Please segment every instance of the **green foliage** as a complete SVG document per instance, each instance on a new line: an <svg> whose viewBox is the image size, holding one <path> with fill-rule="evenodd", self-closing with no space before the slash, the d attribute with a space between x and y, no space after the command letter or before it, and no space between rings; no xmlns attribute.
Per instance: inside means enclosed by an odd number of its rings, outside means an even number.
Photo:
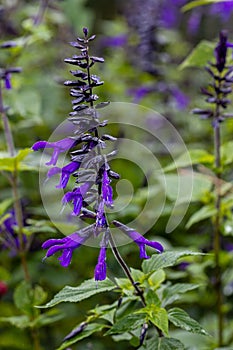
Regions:
<svg viewBox="0 0 233 350"><path fill-rule="evenodd" d="M168 315L169 321L173 323L176 326L184 329L187 331L199 334L208 335L206 331L201 327L199 323L190 317L185 311L181 309L176 307L169 310Z"/></svg>
<svg viewBox="0 0 233 350"><path fill-rule="evenodd" d="M43 306L39 306L42 308L46 308L51 307L62 302L79 302L92 296L98 293L100 293L113 290L116 286L115 284L108 279L107 279L103 281L99 281L98 283L92 279L84 281L79 287L73 287L67 286L65 287L57 294L54 297L50 302Z"/></svg>
<svg viewBox="0 0 233 350"><path fill-rule="evenodd" d="M211 4L224 2L226 0L195 0L193 1L192 1L188 3L184 6L183 6L182 10L183 12L191 10L196 7L202 6L205 5L209 5Z"/></svg>
<svg viewBox="0 0 233 350"><path fill-rule="evenodd" d="M203 40L196 46L180 65L179 68L181 70L185 68L197 67L202 68L206 65L207 61L212 59L213 55L213 50L215 46L215 44L205 40Z"/></svg>

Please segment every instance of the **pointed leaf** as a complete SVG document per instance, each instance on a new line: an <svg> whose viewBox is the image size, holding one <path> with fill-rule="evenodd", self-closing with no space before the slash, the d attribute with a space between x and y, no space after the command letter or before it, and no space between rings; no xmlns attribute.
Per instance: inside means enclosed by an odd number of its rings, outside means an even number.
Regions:
<svg viewBox="0 0 233 350"><path fill-rule="evenodd" d="M206 64L209 61L213 58L213 54L216 44L205 40L203 40L198 44L180 65L179 68L181 70L185 68L195 67L199 67L203 68Z"/></svg>
<svg viewBox="0 0 233 350"><path fill-rule="evenodd" d="M208 334L201 326L197 321L193 319L183 310L179 308L173 308L168 311L168 315L169 321L173 323L176 327L179 327L187 331L204 335L208 335Z"/></svg>
<svg viewBox="0 0 233 350"><path fill-rule="evenodd" d="M175 301L180 299L182 294L187 293L185 292L193 290L199 287L200 286L196 284L186 283L177 283L173 285L168 285L163 291L163 299L162 303L163 307L164 307L171 304Z"/></svg>
<svg viewBox="0 0 233 350"><path fill-rule="evenodd" d="M140 328L145 322L146 320L146 313L137 314L133 313L134 314L130 314L124 317L115 323L105 334L105 335L116 334L127 332Z"/></svg>
<svg viewBox="0 0 233 350"><path fill-rule="evenodd" d="M148 319L149 320L157 327L162 331L164 335L168 336L168 316L167 311L163 308L157 306L153 304L151 304L135 312L135 314L146 314Z"/></svg>
<svg viewBox="0 0 233 350"><path fill-rule="evenodd" d="M206 205L199 210L197 211L191 216L186 225L187 230L188 229L194 224L203 220L215 216L217 212L216 208L211 204L212 205Z"/></svg>
<svg viewBox="0 0 233 350"><path fill-rule="evenodd" d="M176 265L178 263L178 259L187 256L191 256L202 255L202 253L187 251L166 251L166 252L159 254L154 254L150 259L146 260L144 260L142 264L142 268L144 273L150 273L153 271Z"/></svg>
<svg viewBox="0 0 233 350"><path fill-rule="evenodd" d="M73 287L67 286L63 288L60 292L56 294L52 300L45 305L41 306L37 306L40 308L46 308L51 307L62 302L80 302L80 301L88 298L99 293L113 290L116 286L111 280L107 279L103 281L99 281L97 285L97 282L93 279L89 279L81 284L81 285L77 287Z"/></svg>

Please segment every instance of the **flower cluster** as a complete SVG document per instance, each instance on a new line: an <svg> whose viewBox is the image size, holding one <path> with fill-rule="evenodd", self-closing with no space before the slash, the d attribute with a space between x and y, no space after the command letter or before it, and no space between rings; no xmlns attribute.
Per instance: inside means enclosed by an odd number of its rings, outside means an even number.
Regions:
<svg viewBox="0 0 233 350"><path fill-rule="evenodd" d="M226 31L220 31L219 41L214 51L215 58L215 62L210 64L206 67L206 71L211 75L212 81L207 87L201 89L202 94L206 97L206 102L212 107L204 109L195 108L192 112L195 114L200 115L201 118L206 119L211 119L213 127L219 126L219 123L223 122L225 118L233 117L233 115L224 112L231 102L227 97L232 93L233 73L233 65L228 65L227 60L228 48L233 48L233 44L228 42L227 33Z"/></svg>
<svg viewBox="0 0 233 350"><path fill-rule="evenodd" d="M75 125L76 130L72 136L54 142L38 141L31 147L35 151L42 149L54 149L51 158L47 165L52 166L47 173L48 180L56 174L60 174L60 181L56 187L65 189L71 177L75 177L75 185L72 191L66 192L62 199L62 204L72 203L73 208L72 215L78 216L84 221L88 218L88 225L84 228L80 229L68 236L61 239L50 239L43 243L43 248L47 249L46 258L60 251L61 255L59 259L62 266L67 267L71 262L73 251L79 247L92 236L96 237L102 234L100 245L100 252L94 274L96 280L105 280L107 271L106 262L106 254L109 243L110 229L106 214L106 207L113 208L113 190L111 186L111 181L119 178L119 174L111 170L109 160L115 155L115 151L108 153L103 151L106 147L108 142L113 142L117 139L109 134L100 133L100 129L107 125L107 120L101 121L99 117L98 109L107 106L109 102L95 103L98 99L98 95L93 92L95 88L103 84L99 77L91 73L91 67L96 63L105 62L102 57L90 56L89 51L89 43L95 39L95 34L89 37L87 28L83 28L83 38L78 37L77 41L69 43L75 48L79 50L79 54L65 59L65 63L79 67L70 71L75 79L65 81L64 85L70 88L70 94L73 98L72 103L73 110L69 115L69 121ZM145 244L154 248L159 252L163 252L163 248L159 243L146 240L138 233L118 222L112 223L120 229L139 245L141 258L148 258L145 251ZM60 154L65 152L70 154L70 162L62 168L56 166Z"/></svg>

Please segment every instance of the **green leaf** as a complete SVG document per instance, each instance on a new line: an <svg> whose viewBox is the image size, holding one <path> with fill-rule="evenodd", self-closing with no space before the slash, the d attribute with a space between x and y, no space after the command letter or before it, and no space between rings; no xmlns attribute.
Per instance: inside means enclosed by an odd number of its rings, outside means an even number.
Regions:
<svg viewBox="0 0 233 350"><path fill-rule="evenodd" d="M221 157L221 161L222 165L227 165L232 163L233 161L233 151L232 153L233 145L233 141L229 141L221 146L220 151Z"/></svg>
<svg viewBox="0 0 233 350"><path fill-rule="evenodd" d="M200 149L196 149L185 152L181 155L170 164L163 169L166 172L174 170L181 168L188 167L195 164L208 164L213 165L214 163L214 155L211 154L204 150Z"/></svg>
<svg viewBox="0 0 233 350"><path fill-rule="evenodd" d="M131 331L137 329L143 325L146 321L146 313L144 312L139 313L137 315L136 313L130 314L122 318L113 325L105 334L106 335L117 334Z"/></svg>
<svg viewBox="0 0 233 350"><path fill-rule="evenodd" d="M154 337L150 339L145 341L145 343L137 350L184 350L185 348L183 344L177 339L171 338L161 337L163 338Z"/></svg>
<svg viewBox="0 0 233 350"><path fill-rule="evenodd" d="M188 229L194 224L203 220L215 216L217 212L216 208L214 208L213 204L209 204L211 205L206 205L199 210L197 211L191 216L186 225L187 230Z"/></svg>
<svg viewBox="0 0 233 350"><path fill-rule="evenodd" d="M156 326L167 336L168 336L168 316L167 311L163 308L157 306L153 304L151 304L135 312L135 314L147 314L147 317L149 321L150 321Z"/></svg>
<svg viewBox="0 0 233 350"><path fill-rule="evenodd" d="M61 313L56 310L49 310L49 311L45 313L40 315L31 322L30 326L33 327L40 328L38 327L43 327L45 326L56 322L59 321L65 317L65 315Z"/></svg>
<svg viewBox="0 0 233 350"><path fill-rule="evenodd" d="M150 276L147 281L150 287L154 289L153 290L157 289L165 279L166 277L165 272L161 269L157 271L156 271L150 275Z"/></svg>
<svg viewBox="0 0 233 350"><path fill-rule="evenodd" d="M181 70L185 68L196 67L204 67L208 61L209 61L213 58L213 54L216 43L208 42L210 41L203 40L198 44L179 66L179 70Z"/></svg>
<svg viewBox="0 0 233 350"><path fill-rule="evenodd" d="M150 305L152 304L160 307L161 306L161 302L157 294L157 293L150 289L145 295L146 305Z"/></svg>
<svg viewBox="0 0 233 350"><path fill-rule="evenodd" d="M99 293L100 293L113 290L116 286L111 280L107 279L103 281L99 281L97 285L97 282L93 279L89 279L81 284L81 285L77 287L73 287L67 286L63 288L60 292L56 294L52 300L45 305L41 306L37 306L40 308L46 308L51 307L58 304L62 302L79 302L90 297Z"/></svg>
<svg viewBox="0 0 233 350"><path fill-rule="evenodd" d="M12 205L13 201L13 200L14 199L11 198L3 200L0 204L0 216L4 214L8 208Z"/></svg>
<svg viewBox="0 0 233 350"><path fill-rule="evenodd" d="M32 167L29 166L21 162L27 157L28 154L33 152L31 148L26 148L18 151L17 155L13 157L0 157L0 170L2 171L6 171L13 172L16 170L22 171L27 170L31 170Z"/></svg>
<svg viewBox="0 0 233 350"><path fill-rule="evenodd" d="M31 289L31 285L27 282L26 281L22 281L16 288L14 294L14 302L17 308L27 314L31 315L32 311L33 303L33 290Z"/></svg>
<svg viewBox="0 0 233 350"><path fill-rule="evenodd" d="M142 268L144 273L150 273L153 271L176 265L178 263L178 259L187 256L193 256L202 255L202 253L187 251L166 251L166 252L159 254L155 254L149 259L148 260L144 260L142 264Z"/></svg>
<svg viewBox="0 0 233 350"><path fill-rule="evenodd" d="M164 307L171 304L175 301L180 299L181 298L181 294L183 294L187 292L195 289L199 287L200 286L196 284L184 283L177 283L173 285L168 285L163 291L163 295L162 306Z"/></svg>
<svg viewBox="0 0 233 350"><path fill-rule="evenodd" d="M168 315L169 321L173 323L175 326L183 329L189 332L205 335L209 335L208 334L201 326L197 321L193 319L183 310L179 308L173 308L168 311Z"/></svg>
<svg viewBox="0 0 233 350"><path fill-rule="evenodd" d="M16 316L6 317L0 317L0 322L8 323L16 327L21 329L28 328L30 325L30 320L28 316L24 315L20 316Z"/></svg>
<svg viewBox="0 0 233 350"><path fill-rule="evenodd" d="M220 3L224 1L227 1L225 0L195 0L193 1L192 1L188 3L182 7L182 12L185 12L193 9L193 8L205 5L207 5L215 3Z"/></svg>
<svg viewBox="0 0 233 350"><path fill-rule="evenodd" d="M103 324L93 323L92 324L88 324L87 326L83 331L73 338L67 341L66 341L58 348L55 350L61 350L66 349L70 346L81 340L90 336L94 333L96 332L100 332L100 331L107 326Z"/></svg>

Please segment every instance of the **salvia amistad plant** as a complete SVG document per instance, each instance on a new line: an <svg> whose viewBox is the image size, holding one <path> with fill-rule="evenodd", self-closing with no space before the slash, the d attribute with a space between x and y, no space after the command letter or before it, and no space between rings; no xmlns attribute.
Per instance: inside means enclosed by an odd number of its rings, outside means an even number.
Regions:
<svg viewBox="0 0 233 350"><path fill-rule="evenodd" d="M89 314L85 321L79 324L65 337L59 350L64 349L93 333L105 330L105 335L120 335L123 340L130 340L133 346L142 349L160 349L184 349L183 344L177 339L169 337L169 322L175 326L204 335L208 335L205 330L181 308L170 306L174 301L180 299L182 294L198 287L198 284L186 283L172 285L166 282L164 268L178 264L178 259L185 256L199 254L188 251L165 251L162 245L156 241L150 241L134 229L117 220L109 221L106 210L114 207L112 182L118 180L120 175L111 168L111 160L116 154L116 150L106 153L106 144L115 142L116 138L104 132L104 128L107 124L108 120L102 120L100 110L108 106L110 102L97 102L96 88L104 83L99 77L92 73L92 67L97 63L104 64L104 58L93 56L90 52L90 44L95 39L95 35L89 36L88 29L83 27L83 36L70 43L79 52L69 58L65 58L65 62L77 68L70 71L74 78L63 83L70 88L70 94L73 98L72 103L72 111L67 119L75 126L75 133L57 141L37 141L32 147L33 151L52 149L52 155L46 165L50 167L47 173L47 180L56 175L60 176L56 188L65 191L62 199L62 206L72 205L72 216L79 217L82 221L86 222L85 226L77 227L76 231L62 238L51 238L44 242L42 247L47 250L45 258L49 258L59 251L58 259L63 267L69 266L76 249L80 247L91 239L101 237L98 260L94 270L94 279L84 281L79 287L64 287L52 300L42 307L47 308L62 302L78 302L99 293L110 291L117 293L119 299L111 305L96 306ZM142 271L129 268L116 246L112 228L117 228L138 245L140 259L145 259L142 265ZM106 252L109 246L127 278L116 278L112 281L107 276ZM65 153L69 155L69 160L67 164L61 167L56 166L60 155ZM150 257L145 250L147 246L153 248L156 253ZM71 191L66 190L68 184L73 180L74 185ZM175 290L176 296L171 297Z"/></svg>

